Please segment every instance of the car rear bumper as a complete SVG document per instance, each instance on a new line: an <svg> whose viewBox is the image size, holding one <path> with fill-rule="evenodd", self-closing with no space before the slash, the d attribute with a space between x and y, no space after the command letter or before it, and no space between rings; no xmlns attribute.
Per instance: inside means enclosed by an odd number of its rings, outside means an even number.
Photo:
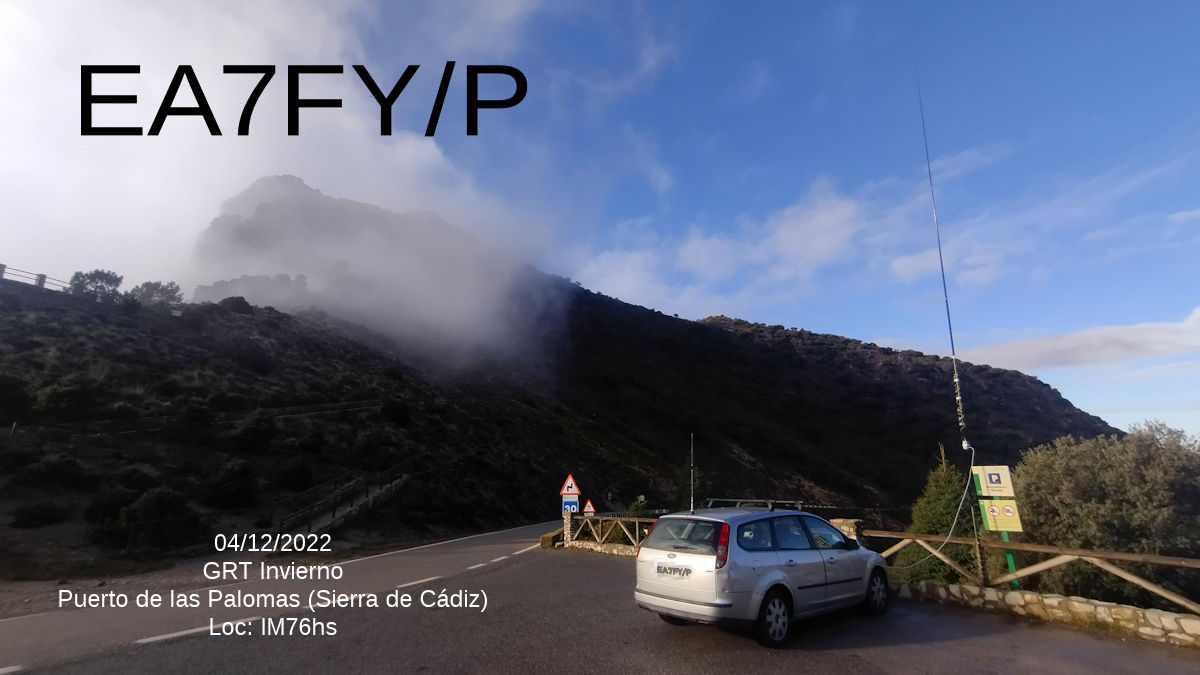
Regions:
<svg viewBox="0 0 1200 675"><path fill-rule="evenodd" d="M635 587L634 599L638 606L650 611L702 623L722 623L742 621L746 619L742 611L731 602L702 602L683 600L668 597Z"/></svg>

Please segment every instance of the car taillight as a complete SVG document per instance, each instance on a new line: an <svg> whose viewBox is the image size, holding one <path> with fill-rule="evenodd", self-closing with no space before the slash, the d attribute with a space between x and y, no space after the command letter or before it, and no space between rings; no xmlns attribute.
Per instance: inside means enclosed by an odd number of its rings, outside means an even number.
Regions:
<svg viewBox="0 0 1200 675"><path fill-rule="evenodd" d="M716 569L722 569L726 564L728 559L730 527L728 523L723 523L719 536L716 554Z"/></svg>
<svg viewBox="0 0 1200 675"><path fill-rule="evenodd" d="M636 548L635 553L635 558L640 555L640 551L642 544L649 536L653 529L657 524L657 519L650 527L647 531L646 536L640 540Z"/></svg>

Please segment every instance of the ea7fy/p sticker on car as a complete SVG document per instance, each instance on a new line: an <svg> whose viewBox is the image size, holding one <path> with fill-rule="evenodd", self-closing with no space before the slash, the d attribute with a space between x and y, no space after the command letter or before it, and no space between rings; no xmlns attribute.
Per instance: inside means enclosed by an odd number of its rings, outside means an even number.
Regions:
<svg viewBox="0 0 1200 675"><path fill-rule="evenodd" d="M693 570L689 567L669 564L660 562L656 564L655 571L657 575L669 577L673 576L681 578L689 578Z"/></svg>

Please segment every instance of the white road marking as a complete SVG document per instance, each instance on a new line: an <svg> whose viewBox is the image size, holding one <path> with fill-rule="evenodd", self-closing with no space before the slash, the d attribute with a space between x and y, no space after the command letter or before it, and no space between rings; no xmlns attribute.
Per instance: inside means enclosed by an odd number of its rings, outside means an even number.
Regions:
<svg viewBox="0 0 1200 675"><path fill-rule="evenodd" d="M505 555L493 559L489 562L498 562L503 560L507 558L509 556Z"/></svg>
<svg viewBox="0 0 1200 675"><path fill-rule="evenodd" d="M0 675L4 675L10 673L14 673L23 670L23 666L19 666L0 667Z"/></svg>
<svg viewBox="0 0 1200 675"><path fill-rule="evenodd" d="M400 550L387 552L349 560L336 563L339 565L345 565L366 560L403 553L456 542L475 538L494 534L498 534L524 528L534 527L530 525L523 525L498 531L482 533L462 537L450 540L428 544ZM544 523L534 525L545 525L551 523Z"/></svg>
<svg viewBox="0 0 1200 675"><path fill-rule="evenodd" d="M473 565L466 568L468 570L476 569L484 566L488 563L478 563L480 564Z"/></svg>
<svg viewBox="0 0 1200 675"><path fill-rule="evenodd" d="M11 617L0 619L0 622L11 621L19 619L23 619L32 617L39 616L51 613L52 612L39 612L36 613ZM6 671L0 671L1 674Z"/></svg>
<svg viewBox="0 0 1200 675"><path fill-rule="evenodd" d="M538 543L527 547L516 552L511 555L517 555L540 547L540 543Z"/></svg>
<svg viewBox="0 0 1200 675"><path fill-rule="evenodd" d="M396 586L397 589L402 588L408 587L425 583L436 580L441 578L441 576L435 576L427 578L410 582Z"/></svg>
<svg viewBox="0 0 1200 675"><path fill-rule="evenodd" d="M134 644L145 644L169 639L210 630L210 626L203 626L197 628L191 629L139 639L134 642ZM228 623L246 623L260 619L259 615L258 616L235 620Z"/></svg>

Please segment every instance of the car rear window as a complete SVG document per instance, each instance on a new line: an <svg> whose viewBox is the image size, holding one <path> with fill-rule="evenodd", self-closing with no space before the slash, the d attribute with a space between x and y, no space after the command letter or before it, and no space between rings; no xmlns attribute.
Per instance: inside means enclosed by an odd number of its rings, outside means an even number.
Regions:
<svg viewBox="0 0 1200 675"><path fill-rule="evenodd" d="M679 550L700 554L715 555L720 522L687 518L660 518L644 542L642 547L663 550Z"/></svg>

